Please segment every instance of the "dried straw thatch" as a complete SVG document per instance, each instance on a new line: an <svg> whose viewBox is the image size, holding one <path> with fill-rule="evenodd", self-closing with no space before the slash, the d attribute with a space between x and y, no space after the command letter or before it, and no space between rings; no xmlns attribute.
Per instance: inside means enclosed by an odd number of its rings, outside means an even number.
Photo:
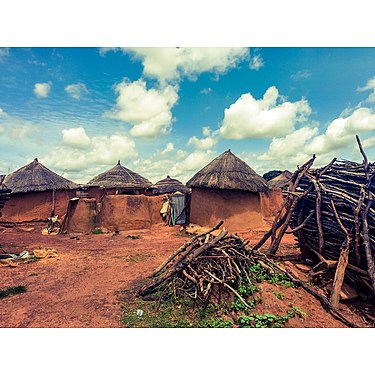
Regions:
<svg viewBox="0 0 375 375"><path fill-rule="evenodd" d="M185 193L189 193L190 190L182 183L179 180L171 178L170 176L166 176L168 177L162 180L161 180L154 184L151 188L152 189L154 194L169 194L177 192Z"/></svg>
<svg viewBox="0 0 375 375"><path fill-rule="evenodd" d="M243 161L234 155L229 149L212 161L206 166L194 175L186 184L188 187L221 189L240 190L254 192L262 192L268 190L267 182Z"/></svg>
<svg viewBox="0 0 375 375"><path fill-rule="evenodd" d="M112 168L107 171L102 173L95 177L87 183L87 186L92 186L104 188L116 188L132 190L143 189L149 188L152 184L149 180L130 170L121 165L120 159L117 164Z"/></svg>
<svg viewBox="0 0 375 375"><path fill-rule="evenodd" d="M286 170L285 171L281 173L281 174L274 178L269 181L268 182L269 187L272 188L278 188L285 189L288 187L292 177L292 173L290 171Z"/></svg>
<svg viewBox="0 0 375 375"><path fill-rule="evenodd" d="M40 163L39 163L37 158L32 162L10 174L5 178L4 183L8 188L12 189L12 193L18 193L33 192L51 190L74 189L79 187L79 185L55 173Z"/></svg>

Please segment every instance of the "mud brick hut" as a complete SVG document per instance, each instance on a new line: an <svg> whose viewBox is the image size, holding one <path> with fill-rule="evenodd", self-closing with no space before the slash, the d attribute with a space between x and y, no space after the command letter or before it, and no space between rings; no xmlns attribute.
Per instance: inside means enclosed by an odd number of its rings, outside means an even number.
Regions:
<svg viewBox="0 0 375 375"><path fill-rule="evenodd" d="M161 222L159 211L161 206L160 197L146 196L147 190L153 184L147 179L125 167L119 161L114 167L102 173L95 177L86 184L85 197L71 199L65 222L63 222L62 231L73 233L88 233L98 228L113 232L137 229L149 229L153 224Z"/></svg>
<svg viewBox="0 0 375 375"><path fill-rule="evenodd" d="M60 217L65 214L68 204L69 199L75 196L75 190L79 185L57 174L46 167L37 160L39 159L34 159L34 161L6 176L3 185L12 190L9 200L2 210L2 216L0 219L0 223L46 222L49 217L56 215Z"/></svg>
<svg viewBox="0 0 375 375"><path fill-rule="evenodd" d="M239 231L263 225L265 217L272 216L273 212L282 199L280 190L274 197L273 191L269 191L267 182L260 176L248 165L228 150L216 158L196 174L187 182L187 186L192 188L192 194L190 210L190 222L202 226L214 226L220 220L224 220L225 227L232 231Z"/></svg>
<svg viewBox="0 0 375 375"><path fill-rule="evenodd" d="M283 190L284 191L288 190L289 185L290 187L291 182L292 174L290 171L286 170L274 178L269 181L268 182L269 187L272 188L279 188Z"/></svg>
<svg viewBox="0 0 375 375"><path fill-rule="evenodd" d="M150 189L153 195L168 195L171 205L168 214L168 223L174 225L183 225L188 223L189 217L190 189L186 187L183 183L176 179L174 179L168 176L166 178L159 181L153 185L152 185Z"/></svg>

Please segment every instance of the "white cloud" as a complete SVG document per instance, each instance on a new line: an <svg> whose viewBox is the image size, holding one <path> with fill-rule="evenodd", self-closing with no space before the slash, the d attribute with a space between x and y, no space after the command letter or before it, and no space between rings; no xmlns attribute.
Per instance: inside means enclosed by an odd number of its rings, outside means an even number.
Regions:
<svg viewBox="0 0 375 375"><path fill-rule="evenodd" d="M206 95L210 93L211 91L212 93L212 89L209 87L207 88L205 88L200 91L200 93Z"/></svg>
<svg viewBox="0 0 375 375"><path fill-rule="evenodd" d="M294 129L296 124L305 122L311 111L310 105L305 99L295 102L290 102L286 101L279 103L282 99L276 87L272 86L267 90L262 99L257 100L249 93L244 94L234 103L224 111L224 119L220 129L220 134L223 138L232 139L263 138L279 136L283 136L291 133Z"/></svg>
<svg viewBox="0 0 375 375"><path fill-rule="evenodd" d="M48 95L51 89L51 83L36 83L34 86L34 91L35 95L39 98L44 98L48 97Z"/></svg>
<svg viewBox="0 0 375 375"><path fill-rule="evenodd" d="M31 123L14 116L11 116L4 111L0 107L0 136L3 136L9 139L17 140L18 139L25 138L26 136L30 136L30 134L34 134L34 135L38 133L38 128Z"/></svg>
<svg viewBox="0 0 375 375"><path fill-rule="evenodd" d="M81 127L77 128L63 129L62 132L63 135L62 144L77 148L87 148L90 146L91 142L90 138L87 135L84 128Z"/></svg>
<svg viewBox="0 0 375 375"><path fill-rule="evenodd" d="M317 162L313 165L320 166L326 164L335 156L341 158L351 152L356 147L355 134L360 134L364 135L370 131L375 130L375 115L372 110L360 107L350 114L345 111L347 117L341 116L333 120L329 125L324 133L319 134L319 129L317 125L305 126L300 128L281 138L273 138L267 151L256 158L259 161L271 163L274 168L293 168L309 159L313 154L317 154ZM363 147L367 148L371 148L375 146L375 137L368 137L362 143Z"/></svg>
<svg viewBox="0 0 375 375"><path fill-rule="evenodd" d="M372 90L372 92L368 97L366 100L366 102L371 103L375 103L375 76L371 79L369 79L367 83L364 87L358 88L358 91L365 91Z"/></svg>
<svg viewBox="0 0 375 375"><path fill-rule="evenodd" d="M258 157L258 160L270 160L268 161L290 158L298 160L307 160L309 156L304 150L305 144L318 134L318 128L303 127L287 135L283 138L273 138L272 142L270 143L268 151Z"/></svg>
<svg viewBox="0 0 375 375"><path fill-rule="evenodd" d="M72 84L68 85L65 87L65 91L73 98L77 100L79 100L81 99L83 95L87 94L89 92L85 84L81 83L76 83L78 84Z"/></svg>
<svg viewBox="0 0 375 375"><path fill-rule="evenodd" d="M160 153L164 155L165 154L169 153L174 150L174 146L173 143L170 142L169 144L168 142L165 148L165 149Z"/></svg>
<svg viewBox="0 0 375 375"><path fill-rule="evenodd" d="M130 133L133 137L154 137L169 133L172 122L172 115L171 110L178 100L178 87L169 85L163 87L159 89L147 89L145 81L141 79L134 82L124 81L116 86L115 90L119 95L116 101L116 105L114 109L106 114L108 116L112 118L121 120L128 123L132 126Z"/></svg>
<svg viewBox="0 0 375 375"><path fill-rule="evenodd" d="M205 150L210 149L218 142L218 140L215 133L208 127L203 127L202 132L205 137L206 138L198 138L195 136L191 137L188 142L188 145L192 145L193 146L197 149Z"/></svg>
<svg viewBox="0 0 375 375"><path fill-rule="evenodd" d="M314 138L309 145L306 146L306 151L310 153L322 154L348 146L354 139L354 135L358 133L370 131L375 129L375 115L371 109L362 107L355 110L352 114L347 117L339 117L331 122L324 134L319 135Z"/></svg>
<svg viewBox="0 0 375 375"><path fill-rule="evenodd" d="M264 61L260 54L255 54L251 59L249 64L249 68L252 70L256 70L257 71L262 67L264 66Z"/></svg>
<svg viewBox="0 0 375 375"><path fill-rule="evenodd" d="M306 79L310 77L311 77L312 73L307 70L300 70L302 71L297 71L297 72L291 75L291 79L295 80Z"/></svg>
<svg viewBox="0 0 375 375"><path fill-rule="evenodd" d="M67 175L79 178L79 183L84 183L94 176L92 172L101 169L105 166L115 165L118 160L128 161L137 156L134 140L122 134L115 134L108 136L95 136L90 139L85 132L85 131L75 129L65 129L62 131L63 137L61 144L55 147L50 154L40 160L58 171L65 171ZM78 141L75 145L74 135L80 134L87 138L85 148Z"/></svg>
<svg viewBox="0 0 375 375"><path fill-rule="evenodd" d="M185 76L194 79L200 74L204 72L211 72L219 75L224 74L229 70L248 57L249 53L248 48L196 48L184 47L182 48L122 48L123 53L131 53L136 59L141 60L144 68L142 73L146 76L155 78L162 82L172 80L177 80ZM109 51L109 49L100 49L102 55Z"/></svg>

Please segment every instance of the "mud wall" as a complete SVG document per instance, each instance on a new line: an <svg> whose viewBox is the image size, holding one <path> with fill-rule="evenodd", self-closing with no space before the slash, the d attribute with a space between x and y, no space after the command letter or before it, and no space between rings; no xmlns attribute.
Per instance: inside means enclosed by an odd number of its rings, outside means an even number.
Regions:
<svg viewBox="0 0 375 375"><path fill-rule="evenodd" d="M276 214L282 205L283 201L283 197L281 188L275 188L271 189L267 192L260 192L261 211L264 218L273 218Z"/></svg>
<svg viewBox="0 0 375 375"><path fill-rule="evenodd" d="M190 213L190 222L202 226L215 226L220 220L224 220L224 226L231 231L239 231L261 226L264 224L261 208L261 201L259 193L253 193L233 190L213 189L205 189L193 188L191 200Z"/></svg>
<svg viewBox="0 0 375 375"><path fill-rule="evenodd" d="M45 191L41 192L17 193L11 195L11 199L7 202L2 211L2 217L0 217L0 222L8 222L17 223L33 221L44 221L51 216L52 202L52 191ZM59 190L55 192L55 215L59 215L59 218L63 217L66 213L69 199L75 196L75 190Z"/></svg>
<svg viewBox="0 0 375 375"><path fill-rule="evenodd" d="M98 226L97 203L96 198L80 198L77 203L71 202L71 210L67 219L65 230L68 233L90 233Z"/></svg>
<svg viewBox="0 0 375 375"><path fill-rule="evenodd" d="M153 224L162 223L159 212L161 207L161 198L141 195L108 195L103 198L101 204L99 217L99 222L100 226L109 231L119 231L141 229L149 229Z"/></svg>

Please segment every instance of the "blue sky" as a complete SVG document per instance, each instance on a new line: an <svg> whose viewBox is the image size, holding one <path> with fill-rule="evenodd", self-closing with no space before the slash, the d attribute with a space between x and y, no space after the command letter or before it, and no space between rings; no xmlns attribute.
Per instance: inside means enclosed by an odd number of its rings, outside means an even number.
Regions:
<svg viewBox="0 0 375 375"><path fill-rule="evenodd" d="M260 174L272 169L293 169L315 153L318 157L317 164L323 165L335 156L361 161L353 136L359 133L370 159L375 158L375 48L278 48L115 48L0 48L0 173L8 173L37 158L48 167L79 183L84 183L97 174L111 167L120 158L123 164L155 182L168 174L185 181L208 162L228 148L247 162Z"/></svg>

